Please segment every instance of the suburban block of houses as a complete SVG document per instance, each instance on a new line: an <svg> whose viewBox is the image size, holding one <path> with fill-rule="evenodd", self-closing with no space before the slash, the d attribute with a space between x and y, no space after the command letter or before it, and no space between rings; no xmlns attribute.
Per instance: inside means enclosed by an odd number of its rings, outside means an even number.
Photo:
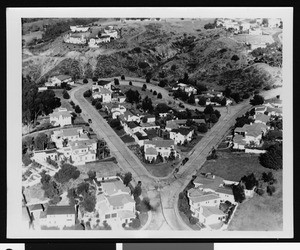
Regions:
<svg viewBox="0 0 300 250"><path fill-rule="evenodd" d="M61 127L65 126L72 125L72 116L69 111L65 108L57 108L49 115L50 117L50 123L51 123L55 126L61 126Z"/></svg>
<svg viewBox="0 0 300 250"><path fill-rule="evenodd" d="M71 76L65 75L56 75L58 76L53 76L48 79L48 82L45 83L45 86L48 87L56 87L61 86L62 83L66 83L70 85L73 85L74 83L74 81L73 81Z"/></svg>

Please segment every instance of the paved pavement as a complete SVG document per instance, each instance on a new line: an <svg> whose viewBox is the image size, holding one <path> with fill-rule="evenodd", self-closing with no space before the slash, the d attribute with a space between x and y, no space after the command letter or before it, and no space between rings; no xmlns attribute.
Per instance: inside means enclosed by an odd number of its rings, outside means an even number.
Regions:
<svg viewBox="0 0 300 250"><path fill-rule="evenodd" d="M170 174L169 178L159 178L151 176L133 152L128 149L125 144L116 134L103 117L98 112L83 96L84 91L90 88L92 84L86 84L70 90L70 95L75 104L79 104L82 110L82 117L86 122L90 117L94 122L90 125L98 136L105 139L112 153L117 159L120 167L126 171L130 171L133 175L135 181L141 180L143 184L143 196L145 193L149 197L154 208L151 215L151 220L143 230L191 230L183 221L179 214L177 206L179 194L191 180L191 176L195 174L202 166L213 147L216 147L228 131L234 124L237 117L242 115L251 108L248 100L234 106L229 107L228 111L224 108L220 110L222 115L217 123L211 128L194 148L194 152L190 155L189 160L185 165L180 167L176 177ZM142 83L135 82L138 86Z"/></svg>

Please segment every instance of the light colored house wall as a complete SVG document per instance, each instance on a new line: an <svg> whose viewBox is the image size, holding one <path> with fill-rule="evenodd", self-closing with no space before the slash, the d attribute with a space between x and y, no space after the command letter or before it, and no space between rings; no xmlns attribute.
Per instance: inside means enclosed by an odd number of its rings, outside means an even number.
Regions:
<svg viewBox="0 0 300 250"><path fill-rule="evenodd" d="M47 215L46 224L46 226L51 227L56 226L60 228L61 229L66 226L66 227L70 227L75 225L75 214L60 214L58 215Z"/></svg>

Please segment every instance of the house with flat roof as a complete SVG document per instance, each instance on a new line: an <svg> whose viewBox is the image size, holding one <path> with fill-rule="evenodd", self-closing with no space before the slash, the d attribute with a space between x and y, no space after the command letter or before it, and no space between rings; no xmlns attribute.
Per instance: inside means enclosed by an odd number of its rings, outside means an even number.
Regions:
<svg viewBox="0 0 300 250"><path fill-rule="evenodd" d="M64 140L67 140L67 142L79 140L86 139L86 135L84 135L82 127L77 127L73 128L69 128L52 131L54 132L51 134L51 138L52 142L55 142L57 148L62 148Z"/></svg>
<svg viewBox="0 0 300 250"><path fill-rule="evenodd" d="M76 214L75 207L73 206L48 206L48 207L44 214L41 214L40 223L41 226L52 227L59 227L57 228L62 229L65 227L71 227L75 225Z"/></svg>
<svg viewBox="0 0 300 250"><path fill-rule="evenodd" d="M58 154L57 149L47 149L45 150L39 150L33 151L33 154L32 159L38 162L41 161L42 161L46 162L49 157L52 160L57 161L58 159Z"/></svg>
<svg viewBox="0 0 300 250"><path fill-rule="evenodd" d="M72 125L72 116L69 111L65 108L57 108L49 115L50 119L50 123L51 123L55 126L61 126L61 127L65 126Z"/></svg>

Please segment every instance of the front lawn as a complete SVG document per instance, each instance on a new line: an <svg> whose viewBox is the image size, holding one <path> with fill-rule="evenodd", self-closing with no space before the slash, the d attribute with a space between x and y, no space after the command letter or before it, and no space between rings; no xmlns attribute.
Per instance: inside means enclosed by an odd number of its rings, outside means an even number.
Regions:
<svg viewBox="0 0 300 250"><path fill-rule="evenodd" d="M142 163L146 168L149 173L156 177L164 177L169 175L176 167L176 166L179 161L178 159L177 161L171 162L162 163L158 164L147 164L143 162Z"/></svg>
<svg viewBox="0 0 300 250"><path fill-rule="evenodd" d="M235 181L239 181L244 175L248 175L254 172L256 178L260 178L263 172L269 172L270 169L265 168L259 163L258 154L251 154L240 152L233 152L217 151L218 158L215 160L210 160L205 162L203 166L200 170L200 172L205 173L209 172L221 177L227 180Z"/></svg>
<svg viewBox="0 0 300 250"><path fill-rule="evenodd" d="M188 143L186 144L188 145L183 146L185 145L180 145L176 146L178 147L178 150L179 148L181 152L185 152L187 153L191 151L195 146L203 137L204 136L198 135L197 136L197 137Z"/></svg>
<svg viewBox="0 0 300 250"><path fill-rule="evenodd" d="M98 172L101 176L105 177L114 176L118 173L122 172L122 170L118 165L113 162L107 162L103 161L105 162L94 162L88 163L84 165L77 166L77 167L81 172L83 174L87 174L87 173L89 170L96 171L97 174Z"/></svg>

